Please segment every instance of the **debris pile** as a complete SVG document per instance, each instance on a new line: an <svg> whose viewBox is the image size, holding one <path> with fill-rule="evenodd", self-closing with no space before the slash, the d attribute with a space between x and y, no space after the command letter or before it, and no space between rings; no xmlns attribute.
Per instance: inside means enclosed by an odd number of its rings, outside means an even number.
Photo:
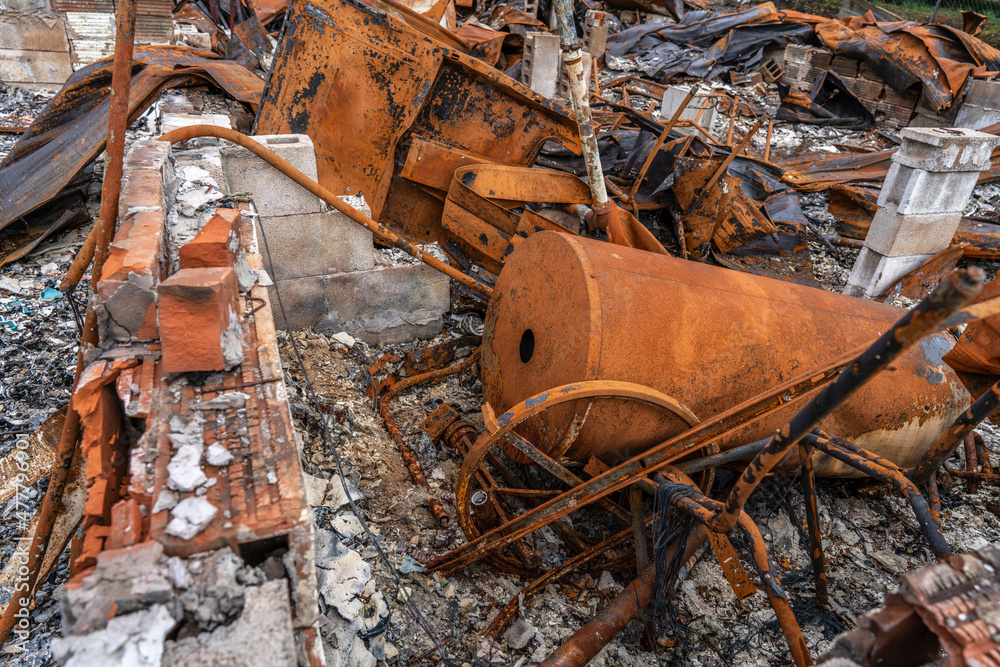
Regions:
<svg viewBox="0 0 1000 667"><path fill-rule="evenodd" d="M966 12L963 26L886 21L880 8L846 0L839 20L764 3L737 7L677 1L331 0L124 0L111 4L25 1L0 10L0 35L17 35L0 50L0 77L0 390L4 403L0 468L0 635L14 663L165 665L592 664L883 664L887 654L968 664L997 652L996 546L1000 541L996 416L1000 403L1000 51L979 39L986 17Z"/></svg>

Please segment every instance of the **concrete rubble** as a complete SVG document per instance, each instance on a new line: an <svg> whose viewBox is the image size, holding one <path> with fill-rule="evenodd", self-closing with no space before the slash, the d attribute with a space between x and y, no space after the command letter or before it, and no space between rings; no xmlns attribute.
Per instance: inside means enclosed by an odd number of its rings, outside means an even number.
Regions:
<svg viewBox="0 0 1000 667"><path fill-rule="evenodd" d="M380 666L385 665L877 665L904 655L914 664L977 664L1000 646L1000 467L1000 278L1000 53L980 14L929 24L861 0L838 6L607 0L603 2L193 0L17 0L0 6L0 533L0 637L7 664Z"/></svg>

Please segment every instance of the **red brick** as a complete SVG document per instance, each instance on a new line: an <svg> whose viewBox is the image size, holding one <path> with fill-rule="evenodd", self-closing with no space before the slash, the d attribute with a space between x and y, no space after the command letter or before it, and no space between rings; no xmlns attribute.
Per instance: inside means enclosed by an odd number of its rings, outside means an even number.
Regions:
<svg viewBox="0 0 1000 667"><path fill-rule="evenodd" d="M232 325L239 331L239 313L238 288L235 269L228 268L213 268L182 269L163 282L158 289L158 316L162 353L162 370L166 373L227 370L227 361L223 353L224 335ZM231 368L240 361L229 358L228 364Z"/></svg>
<svg viewBox="0 0 1000 667"><path fill-rule="evenodd" d="M240 213L237 209L218 209L208 222L200 229L195 238L180 247L179 252L180 265L182 269L194 268L235 266L236 254L240 244L240 231L242 224Z"/></svg>
<svg viewBox="0 0 1000 667"><path fill-rule="evenodd" d="M143 516L137 502L133 499L119 501L113 507L111 513L111 523L109 535L104 546L109 550L118 549L134 545L139 541L142 531Z"/></svg>
<svg viewBox="0 0 1000 667"><path fill-rule="evenodd" d="M123 177L118 209L124 214L137 208L146 209L163 209L163 190L162 175L158 170L138 168L124 168Z"/></svg>

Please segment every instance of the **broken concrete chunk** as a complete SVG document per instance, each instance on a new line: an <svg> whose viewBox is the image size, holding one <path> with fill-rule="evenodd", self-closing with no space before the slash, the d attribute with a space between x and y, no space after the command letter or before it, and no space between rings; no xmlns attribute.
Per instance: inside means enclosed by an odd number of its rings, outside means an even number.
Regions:
<svg viewBox="0 0 1000 667"><path fill-rule="evenodd" d="M171 509L178 503L178 499L175 494L168 490L164 489L158 495L151 512L152 514Z"/></svg>
<svg viewBox="0 0 1000 667"><path fill-rule="evenodd" d="M244 407L249 396L245 393L241 392L228 392L207 401L197 403L191 407L197 410L215 410L236 409Z"/></svg>
<svg viewBox="0 0 1000 667"><path fill-rule="evenodd" d="M69 667L114 667L118 666L139 667L160 667L165 637L175 625L175 621L165 606L157 604L146 610L114 618L109 621L106 628L83 636L70 636L63 638L52 638L52 654L60 663Z"/></svg>
<svg viewBox="0 0 1000 667"><path fill-rule="evenodd" d="M370 566L361 557L358 553L343 546L334 533L320 530L317 534L316 552L317 562L317 580L320 593L327 605L334 608L346 620L351 621L359 617L363 607L361 596L371 576Z"/></svg>
<svg viewBox="0 0 1000 667"><path fill-rule="evenodd" d="M353 348L356 342L356 339L345 331L342 331L337 333L330 336L330 338L344 345L349 348Z"/></svg>
<svg viewBox="0 0 1000 667"><path fill-rule="evenodd" d="M517 650L525 648L533 637L535 636L536 630L532 624L524 618L520 618L507 629L503 636L509 648Z"/></svg>
<svg viewBox="0 0 1000 667"><path fill-rule="evenodd" d="M207 448L205 455L205 460L210 465L218 467L223 467L229 464L233 459L232 454L222 445L218 443L214 443Z"/></svg>
<svg viewBox="0 0 1000 667"><path fill-rule="evenodd" d="M171 489L183 492L190 492L206 483L207 477L200 465L202 449L193 445L184 445L174 454L167 466L169 475L168 485Z"/></svg>
<svg viewBox="0 0 1000 667"><path fill-rule="evenodd" d="M163 667L246 667L250 666L293 667L298 664L291 620L291 605L286 581L282 579L268 582L259 587L246 588L245 603L241 615L229 625L222 626L210 633L206 632L178 641L167 641L162 660Z"/></svg>
<svg viewBox="0 0 1000 667"><path fill-rule="evenodd" d="M103 625L95 625L94 611L98 609L110 609L112 602L118 614L126 614L157 604L167 603L173 593L161 543L151 541L118 550L104 552L99 555L94 569L81 580L78 586L66 586L62 602L64 634L79 634ZM105 611L104 622L109 617Z"/></svg>
<svg viewBox="0 0 1000 667"><path fill-rule="evenodd" d="M203 498L199 497L185 499L178 503L171 511L172 518L166 528L166 533L184 539L191 539L203 530L211 521L218 511L216 507Z"/></svg>

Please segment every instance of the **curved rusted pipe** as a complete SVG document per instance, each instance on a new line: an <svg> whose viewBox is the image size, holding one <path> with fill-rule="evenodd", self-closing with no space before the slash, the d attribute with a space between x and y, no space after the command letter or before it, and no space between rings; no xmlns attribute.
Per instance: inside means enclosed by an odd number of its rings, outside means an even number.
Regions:
<svg viewBox="0 0 1000 667"><path fill-rule="evenodd" d="M326 203L369 231L382 242L400 249L459 282L491 298L493 292L492 288L452 267L446 263L426 253L346 203L266 147L243 134L228 128L206 125L194 125L177 129L159 136L157 140L172 143L203 137L215 137L229 141L249 150L295 182L321 199Z"/></svg>
<svg viewBox="0 0 1000 667"><path fill-rule="evenodd" d="M595 656L638 615L640 611L648 606L653 596L655 577L655 565L651 564L592 619L556 649L542 662L541 667L583 667ZM682 562L687 562L707 539L704 527L698 523L692 530L683 555ZM677 546L676 542L667 549L666 558L669 563Z"/></svg>
<svg viewBox="0 0 1000 667"><path fill-rule="evenodd" d="M93 237L92 247L94 266L90 288L95 292L116 226L123 165L125 135L128 125L128 112L137 0L121 0L116 15L116 37L108 124L107 159L104 177L99 221L87 239ZM33 598L39 572L43 564L51 533L62 504L62 496L69 478L80 432L80 417L71 405L67 413L48 487L39 509L39 517L27 557L27 577L18 581L27 585L27 590L15 593L0 616L0 644L6 643L16 623L23 619ZM84 367L84 355L98 343L96 318L93 308L88 308L80 343L73 386L75 390ZM86 262L79 272L81 276L90 260Z"/></svg>

